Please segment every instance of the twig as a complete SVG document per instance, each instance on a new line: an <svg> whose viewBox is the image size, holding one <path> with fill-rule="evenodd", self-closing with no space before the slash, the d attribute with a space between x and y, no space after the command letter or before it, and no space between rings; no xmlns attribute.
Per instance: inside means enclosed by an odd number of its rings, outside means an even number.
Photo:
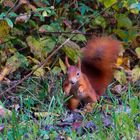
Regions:
<svg viewBox="0 0 140 140"><path fill-rule="evenodd" d="M58 32L48 32L48 31L45 33L40 33L43 34L79 34L88 35L92 35L94 33L90 32L60 32L62 31Z"/></svg>
<svg viewBox="0 0 140 140"><path fill-rule="evenodd" d="M126 49L132 54L137 57L137 55L134 51L129 48Z"/></svg>
<svg viewBox="0 0 140 140"><path fill-rule="evenodd" d="M78 32L74 31L76 32L47 32L42 34L75 34L78 35L76 34L89 35L93 35L93 33L91 32ZM13 39L10 39L4 42L0 43L0 45L2 45L12 40ZM22 50L26 48L25 46L25 48L21 48L20 50ZM43 40L40 41L42 41L46 39L45 37Z"/></svg>
<svg viewBox="0 0 140 140"><path fill-rule="evenodd" d="M44 66L53 55L57 53L57 51L59 51L63 46L64 45L69 41L71 40L69 39L71 39L77 34L74 34L74 35L66 40L59 46L51 53L50 54L45 60L45 62L44 60L41 64L40 62L40 66L39 64L37 68L33 70L24 77L18 82L16 84L2 92L0 95L0 99L2 96L3 95L8 92L12 89L16 87L16 86L20 84L26 79L30 76L39 68ZM95 16L94 17L95 19L97 17L102 13L106 11L117 3L117 2L111 5L111 6L100 12ZM87 23L87 19L81 26L79 26L78 30L82 27ZM91 20L93 17L93 16L92 15L89 19ZM72 33L73 33L76 31L74 30Z"/></svg>
<svg viewBox="0 0 140 140"><path fill-rule="evenodd" d="M20 1L18 0L14 3L14 4L7 12L6 16L4 17L8 17L9 13L16 7L16 4Z"/></svg>

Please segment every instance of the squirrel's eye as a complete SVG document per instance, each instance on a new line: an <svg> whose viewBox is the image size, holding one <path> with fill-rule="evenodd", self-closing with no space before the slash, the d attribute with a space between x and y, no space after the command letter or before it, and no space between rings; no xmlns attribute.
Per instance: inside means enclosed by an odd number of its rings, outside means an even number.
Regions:
<svg viewBox="0 0 140 140"><path fill-rule="evenodd" d="M77 72L77 76L81 75L79 74L81 73Z"/></svg>

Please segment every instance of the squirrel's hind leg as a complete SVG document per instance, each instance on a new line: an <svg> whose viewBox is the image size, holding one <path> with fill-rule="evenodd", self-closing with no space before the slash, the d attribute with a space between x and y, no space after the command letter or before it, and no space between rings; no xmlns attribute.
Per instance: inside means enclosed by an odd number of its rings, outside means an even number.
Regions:
<svg viewBox="0 0 140 140"><path fill-rule="evenodd" d="M78 106L80 102L77 98L72 97L72 98L69 99L68 104L68 108L71 110L75 110Z"/></svg>

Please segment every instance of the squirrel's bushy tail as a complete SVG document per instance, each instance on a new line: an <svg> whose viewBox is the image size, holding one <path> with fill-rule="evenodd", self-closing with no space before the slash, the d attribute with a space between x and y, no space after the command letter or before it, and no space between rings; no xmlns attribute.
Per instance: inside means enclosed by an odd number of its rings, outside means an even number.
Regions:
<svg viewBox="0 0 140 140"><path fill-rule="evenodd" d="M114 63L116 62L118 54L120 50L121 43L117 40L116 40L111 37L95 37L97 38L92 38L92 39L88 41L87 46L82 49L83 54L82 63L82 72L85 73L88 78L89 79L92 86L98 93L102 95L110 81L112 80Z"/></svg>

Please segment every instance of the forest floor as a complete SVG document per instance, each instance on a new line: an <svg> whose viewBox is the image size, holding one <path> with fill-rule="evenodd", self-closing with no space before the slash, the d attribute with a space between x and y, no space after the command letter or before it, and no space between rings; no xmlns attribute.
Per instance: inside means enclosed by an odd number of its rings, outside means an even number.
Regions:
<svg viewBox="0 0 140 140"><path fill-rule="evenodd" d="M66 103L67 99L64 95L62 88L62 76L56 76L52 78L51 74L45 79L38 79L34 77L29 78L19 86L16 89L16 94L11 93L8 94L3 101L3 105L5 109L5 115L0 120L0 136L0 140L6 139L11 140L33 139L42 140L50 139L63 140L80 140L84 139L88 140L92 139L97 140L114 140L114 139L118 140L122 139L125 140L140 139L140 111L139 90L136 85L128 84L127 87L124 86L119 94L113 94L112 91L114 91L115 86L110 85L106 93L97 104L93 104L88 107L82 107L76 111L72 112L66 108Z"/></svg>

